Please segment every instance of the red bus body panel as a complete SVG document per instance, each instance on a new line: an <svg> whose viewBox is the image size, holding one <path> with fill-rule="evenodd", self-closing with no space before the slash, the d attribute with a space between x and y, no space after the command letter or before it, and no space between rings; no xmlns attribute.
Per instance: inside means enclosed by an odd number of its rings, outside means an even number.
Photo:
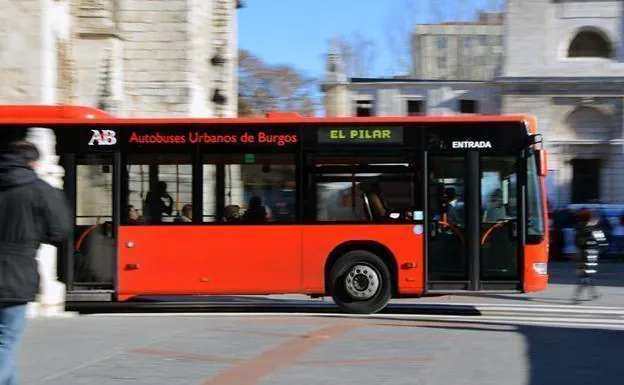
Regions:
<svg viewBox="0 0 624 385"><path fill-rule="evenodd" d="M119 294L124 297L154 294L168 295L187 294L270 294L294 293L323 294L325 289L325 265L330 254L338 246L349 241L372 241L387 247L396 258L400 293L409 294L421 294L424 290L423 255L423 237L414 233L414 225L302 225L233 226L207 225L203 226L121 226L119 233ZM401 268L407 263L413 263L416 268ZM126 247L131 241L134 247Z"/></svg>

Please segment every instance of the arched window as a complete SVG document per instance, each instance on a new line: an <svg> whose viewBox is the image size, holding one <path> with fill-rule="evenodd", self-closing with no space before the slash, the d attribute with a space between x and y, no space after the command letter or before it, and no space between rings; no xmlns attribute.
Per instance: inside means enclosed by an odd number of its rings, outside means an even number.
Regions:
<svg viewBox="0 0 624 385"><path fill-rule="evenodd" d="M606 58L612 57L612 46L607 37L599 31L593 30L583 30L576 35L568 48L568 57L583 57Z"/></svg>

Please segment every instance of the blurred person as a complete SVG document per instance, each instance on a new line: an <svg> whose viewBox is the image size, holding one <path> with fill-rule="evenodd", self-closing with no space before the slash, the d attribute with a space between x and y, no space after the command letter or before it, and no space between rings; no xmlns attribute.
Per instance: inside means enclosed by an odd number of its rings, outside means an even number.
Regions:
<svg viewBox="0 0 624 385"><path fill-rule="evenodd" d="M229 205L225 207L224 214L224 220L227 222L240 222L240 206L238 205Z"/></svg>
<svg viewBox="0 0 624 385"><path fill-rule="evenodd" d="M579 211L577 215L578 221L578 226L575 239L576 245L579 251L577 257L577 273L579 281L573 296L573 301L579 302L583 289L587 289L592 295L593 300L599 298L593 279L594 275L597 273L599 256L601 249L607 248L608 244L604 231L600 228L599 218L589 210L584 209Z"/></svg>
<svg viewBox="0 0 624 385"><path fill-rule="evenodd" d="M483 222L495 222L505 217L506 214L504 204L503 195L501 189L497 188L492 193L489 198L487 208L484 214Z"/></svg>
<svg viewBox="0 0 624 385"><path fill-rule="evenodd" d="M66 239L71 229L71 222L69 206L62 192L40 179L35 171L40 154L35 145L25 141L11 142L7 149L0 152L0 212L2 216L0 223L0 266L2 266L0 285L0 385L17 385L16 351L26 323L26 303L35 301L40 289L40 277L36 258L38 249L41 243L54 245Z"/></svg>
<svg viewBox="0 0 624 385"><path fill-rule="evenodd" d="M250 200L247 209L243 215L243 221L248 222L256 223L261 222L265 222L268 218L268 213L259 196L253 196Z"/></svg>
<svg viewBox="0 0 624 385"><path fill-rule="evenodd" d="M149 223L161 223L163 213L171 217L173 210L173 199L167 191L167 184L163 181L158 181L153 189L148 192L145 201L144 215Z"/></svg>
<svg viewBox="0 0 624 385"><path fill-rule="evenodd" d="M137 208L136 208L132 205L128 205L128 223L131 224L137 224L141 222L141 217L139 212Z"/></svg>
<svg viewBox="0 0 624 385"><path fill-rule="evenodd" d="M447 222L454 226L463 226L463 219L460 213L462 208L459 203L456 190L454 187L446 187L443 192L442 201L443 211L445 211L447 215Z"/></svg>
<svg viewBox="0 0 624 385"><path fill-rule="evenodd" d="M193 222L193 206L191 205L185 205L183 206L182 207L182 214L180 217L180 222L188 223Z"/></svg>

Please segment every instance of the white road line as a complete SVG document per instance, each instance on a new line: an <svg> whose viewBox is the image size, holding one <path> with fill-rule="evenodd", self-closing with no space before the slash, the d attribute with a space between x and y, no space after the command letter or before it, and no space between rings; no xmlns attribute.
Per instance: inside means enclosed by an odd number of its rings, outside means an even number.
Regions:
<svg viewBox="0 0 624 385"><path fill-rule="evenodd" d="M493 307L527 308L542 308L551 309L555 308L560 309L566 308L596 310L624 310L624 307L590 306L568 305L558 305L554 304L550 305L536 304L515 304L487 303L455 303L457 302L449 303L441 302L415 303L405 303L397 302L392 304L410 305L425 306L429 305L436 306L441 306L476 307L480 308Z"/></svg>
<svg viewBox="0 0 624 385"><path fill-rule="evenodd" d="M448 320L471 321L477 322L485 320L537 321L567 323L583 323L600 324L604 323L624 325L624 319L612 318L579 318L549 317L537 316L533 317L503 316L497 316L493 315L487 316L440 315L410 314L376 314L368 315L325 313L268 313L262 312L252 313L248 312L242 313L231 313L128 313L96 314L86 315L83 317L110 318L135 318L149 317L153 318L168 317L193 317L216 318L223 318L238 317L242 318L259 317L273 317L277 316L286 317L290 316L297 317L312 317L343 318L366 319L429 319Z"/></svg>
<svg viewBox="0 0 624 385"><path fill-rule="evenodd" d="M326 313L314 313L313 317L340 318L344 319L348 318L355 319L385 321L393 320L416 321L443 321L460 323L522 325L529 325L551 327L586 328L592 328L624 330L624 319L618 319L559 318L555 317L524 317L502 316L475 316L429 315L385 314L361 315ZM102 318L109 317L113 318L152 317L200 317L217 319L224 318L277 317L276 316L305 318L312 315L307 313L183 313L157 313L151 314L140 313L136 314L96 314L85 316Z"/></svg>

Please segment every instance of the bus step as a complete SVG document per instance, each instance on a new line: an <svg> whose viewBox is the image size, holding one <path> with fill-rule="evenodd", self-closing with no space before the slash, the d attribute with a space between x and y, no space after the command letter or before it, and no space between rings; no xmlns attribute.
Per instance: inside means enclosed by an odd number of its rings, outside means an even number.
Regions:
<svg viewBox="0 0 624 385"><path fill-rule="evenodd" d="M101 302L112 301L114 298L114 290L73 290L66 293L66 302Z"/></svg>

